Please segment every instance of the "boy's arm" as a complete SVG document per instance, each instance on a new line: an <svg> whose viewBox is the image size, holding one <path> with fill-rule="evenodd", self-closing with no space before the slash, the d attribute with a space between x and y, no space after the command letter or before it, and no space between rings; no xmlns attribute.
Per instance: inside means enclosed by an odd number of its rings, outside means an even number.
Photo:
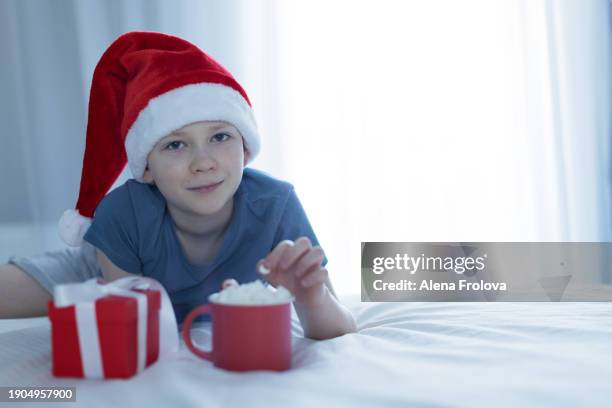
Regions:
<svg viewBox="0 0 612 408"><path fill-rule="evenodd" d="M48 301L52 300L52 296L35 280L24 271L15 265L10 264L0 265L0 319L7 319L37 317L47 315L47 305Z"/></svg>
<svg viewBox="0 0 612 408"><path fill-rule="evenodd" d="M290 240L285 240L279 243L266 258L259 260L256 268L268 282L275 287L282 286L291 292L295 299L293 303L303 328L305 337L316 339L327 339L358 331L356 322L349 309L340 303L335 293L326 268L321 266L324 255L322 249L317 246L313 247L308 237L304 236L299 238L294 242Z"/></svg>
<svg viewBox="0 0 612 408"><path fill-rule="evenodd" d="M297 301L294 302L295 309L304 330L305 337L311 338L316 340L329 339L349 333L354 333L358 331L355 320L349 309L340 303L333 289L329 276L327 276L322 287L324 293L316 303L308 304L301 303Z"/></svg>
<svg viewBox="0 0 612 408"><path fill-rule="evenodd" d="M105 281L110 282L128 276L135 276L133 274L126 272L112 263L108 257L103 252L96 248L96 255Z"/></svg>
<svg viewBox="0 0 612 408"><path fill-rule="evenodd" d="M20 268L11 264L0 265L0 319L9 319L47 316L47 303L53 299L52 295L41 285ZM108 282L127 276L134 275L120 269L111 262L102 251L96 249L96 253L105 281Z"/></svg>

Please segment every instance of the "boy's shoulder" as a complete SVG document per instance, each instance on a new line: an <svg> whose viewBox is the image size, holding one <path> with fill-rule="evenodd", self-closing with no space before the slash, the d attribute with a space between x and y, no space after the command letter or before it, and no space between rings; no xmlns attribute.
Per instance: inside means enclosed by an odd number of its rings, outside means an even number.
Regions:
<svg viewBox="0 0 612 408"><path fill-rule="evenodd" d="M253 215L265 224L272 222L278 222L285 210L287 204L294 190L293 185L286 181L278 179L261 170L249 168L244 168L241 186L247 209L248 207Z"/></svg>
<svg viewBox="0 0 612 408"><path fill-rule="evenodd" d="M292 184L287 181L281 180L274 177L262 170L247 167L243 171L243 177L242 181L245 192L251 201L267 198L280 198L287 197L294 188Z"/></svg>

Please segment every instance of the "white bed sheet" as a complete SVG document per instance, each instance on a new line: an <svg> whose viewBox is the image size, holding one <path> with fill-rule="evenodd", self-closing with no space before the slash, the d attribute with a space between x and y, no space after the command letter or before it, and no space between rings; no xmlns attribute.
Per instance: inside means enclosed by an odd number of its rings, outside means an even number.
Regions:
<svg viewBox="0 0 612 408"><path fill-rule="evenodd" d="M87 380L54 378L51 374L49 324L46 318L0 321L0 386L76 386L77 402L52 405L71 407L169 406L176 407L267 407L284 406L301 407L324 406L344 407L373 406L471 407L475 406L520 407L532 406L571 407L581 406L612 407L612 303L361 303L355 295L342 298L357 318L359 332L324 341L304 339L295 312L293 316L294 351L291 371L280 373L263 371L244 373L235 373L214 368L211 363L194 357L182 344L179 354L156 364L130 380ZM204 347L210 339L210 326L205 324L197 329L197 337ZM31 406L40 407L39 403L19 403L19 407Z"/></svg>

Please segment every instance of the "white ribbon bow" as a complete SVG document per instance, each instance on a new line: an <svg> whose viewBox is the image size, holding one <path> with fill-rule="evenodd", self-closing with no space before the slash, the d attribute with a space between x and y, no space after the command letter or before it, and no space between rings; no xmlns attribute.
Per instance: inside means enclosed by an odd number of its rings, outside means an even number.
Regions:
<svg viewBox="0 0 612 408"><path fill-rule="evenodd" d="M159 359L177 351L179 347L179 342L177 325L171 302L163 286L154 279L142 277L125 277L106 284L100 284L97 278L93 278L82 283L75 283L58 285L54 286L54 304L56 308L74 305L75 309L79 343L85 378L104 378L95 308L95 303L97 299L110 295L116 295L135 298L137 300L138 314L137 330L138 346L137 373L145 369L146 359L147 307L147 296L131 289L146 289L159 290L161 295L161 307L159 319Z"/></svg>

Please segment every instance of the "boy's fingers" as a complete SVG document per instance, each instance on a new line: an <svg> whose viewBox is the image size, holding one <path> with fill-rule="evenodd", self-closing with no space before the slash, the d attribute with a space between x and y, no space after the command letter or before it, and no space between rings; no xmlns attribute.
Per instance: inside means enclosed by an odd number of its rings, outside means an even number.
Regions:
<svg viewBox="0 0 612 408"><path fill-rule="evenodd" d="M286 270L290 267L312 247L310 240L306 237L299 237L295 242L294 246L289 250L285 250L281 256L279 261L277 265L279 270Z"/></svg>
<svg viewBox="0 0 612 408"><path fill-rule="evenodd" d="M268 282L273 275L273 271L271 269L267 268L265 264L264 263L265 259L260 259L262 260L259 260L256 266L256 269L258 273L264 276Z"/></svg>
<svg viewBox="0 0 612 408"><path fill-rule="evenodd" d="M266 268L264 264L264 260L263 259L257 262L256 270L261 274L264 275L268 275L271 271L267 268Z"/></svg>
<svg viewBox="0 0 612 408"><path fill-rule="evenodd" d="M324 268L317 268L311 272L306 274L300 281L300 285L305 288L310 287L317 284L322 283L326 280L327 274L327 270Z"/></svg>
<svg viewBox="0 0 612 408"><path fill-rule="evenodd" d="M264 260L264 266L269 270L273 270L277 268L278 263L282 256L284 251L285 251L289 248L294 246L294 241L286 240L279 242L279 243L268 255Z"/></svg>
<svg viewBox="0 0 612 408"><path fill-rule="evenodd" d="M264 258L258 262L256 268L258 275L265 281L275 287L279 286L278 277L278 272L271 270L266 269L264 263Z"/></svg>
<svg viewBox="0 0 612 408"><path fill-rule="evenodd" d="M306 274L306 272L313 268L313 266L320 267L322 262L324 258L324 254L322 249L318 246L312 248L307 254L300 258L295 268L295 276L298 278Z"/></svg>

